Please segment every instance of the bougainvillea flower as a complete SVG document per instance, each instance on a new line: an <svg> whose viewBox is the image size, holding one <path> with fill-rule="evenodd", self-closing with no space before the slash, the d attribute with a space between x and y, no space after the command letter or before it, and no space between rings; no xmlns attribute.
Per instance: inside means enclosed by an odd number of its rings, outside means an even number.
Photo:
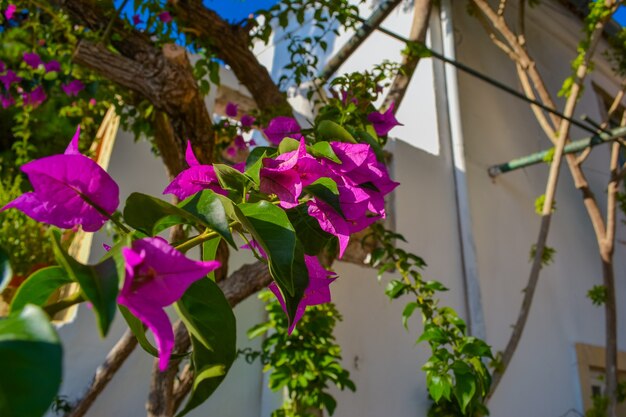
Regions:
<svg viewBox="0 0 626 417"><path fill-rule="evenodd" d="M34 69L38 68L42 63L40 56L36 53L30 52L28 52L23 54L23 59L25 63L29 66Z"/></svg>
<svg viewBox="0 0 626 417"><path fill-rule="evenodd" d="M290 117L278 116L270 121L267 127L263 131L268 140L272 144L277 145L286 137L295 138L293 139L299 140L304 137L302 136L300 127L296 120Z"/></svg>
<svg viewBox="0 0 626 417"><path fill-rule="evenodd" d="M209 273L220 267L220 261L195 261L186 257L160 237L135 240L130 248L126 247L121 250L126 262L126 275L123 287L116 301L127 308L149 328L154 335L159 353L159 370L164 371L167 367L174 344L174 335L171 323L164 309L180 299L188 288L196 281L204 277Z"/></svg>
<svg viewBox="0 0 626 417"><path fill-rule="evenodd" d="M383 194L387 194L397 187L399 183L392 181L389 176L386 168L382 162L377 161L376 157L369 144L354 144L339 142L331 142L331 147L342 164L338 164L327 159L323 159L321 162L335 174L331 176L337 181L343 180L347 183L355 185L361 185L366 183L370 183Z"/></svg>
<svg viewBox="0 0 626 417"><path fill-rule="evenodd" d="M233 118L234 118L237 116L238 112L238 105L234 103L230 102L228 103L227 104L225 110L227 116Z"/></svg>
<svg viewBox="0 0 626 417"><path fill-rule="evenodd" d="M245 249L252 250L252 249L256 250L259 255L263 258L267 259L267 255L263 248L259 245L257 241L253 239L250 239L249 243L245 244L240 247L241 249Z"/></svg>
<svg viewBox="0 0 626 417"><path fill-rule="evenodd" d="M306 146L303 137L297 150L284 153L275 158L267 158L263 159L263 167L260 171L260 191L267 194L274 194L278 197L280 201L279 205L286 209L293 208L299 204L298 198L302 192L303 188L309 185L321 177L325 171L324 167L313 157L306 153Z"/></svg>
<svg viewBox="0 0 626 417"><path fill-rule="evenodd" d="M337 278L329 278L335 275L334 273L325 269L320 263L317 257L305 255L305 262L309 275L309 283L298 306L294 317L289 326L288 333L291 334L299 320L303 317L307 306L313 306L331 302L330 284ZM276 283L272 282L268 288L274 293L282 307L286 314L286 308L284 299Z"/></svg>
<svg viewBox="0 0 626 417"><path fill-rule="evenodd" d="M16 208L35 220L65 229L71 229L76 225L82 225L84 231L91 232L99 230L119 205L119 188L110 176L94 161L78 152L79 128L63 154L46 157L22 165L21 169L28 177L35 191L26 193L5 205L0 211L12 208Z"/></svg>
<svg viewBox="0 0 626 417"><path fill-rule="evenodd" d="M384 136L388 134L395 126L402 125L395 117L393 110L395 106L392 102L388 109L383 113L377 112L373 112L369 114L367 118L374 127L374 128L378 136Z"/></svg>
<svg viewBox="0 0 626 417"><path fill-rule="evenodd" d="M220 187L215 171L212 165L202 165L195 156L190 142L188 140L186 151L186 161L190 167L178 174L170 184L164 189L163 194L172 194L182 200L204 189L210 189L219 194L225 195L228 193Z"/></svg>
<svg viewBox="0 0 626 417"><path fill-rule="evenodd" d="M347 220L345 219L330 206L322 201L315 199L313 199L307 202L308 210L308 214L317 220L322 230L337 237L339 244L339 258L342 257L348 245L350 236L350 227Z"/></svg>
<svg viewBox="0 0 626 417"><path fill-rule="evenodd" d="M36 107L42 103L46 100L47 96L42 86L40 85L32 91L28 93L22 93L23 101L24 105L30 105Z"/></svg>
<svg viewBox="0 0 626 417"><path fill-rule="evenodd" d="M45 71L49 73L50 72L60 72L61 68L60 63L56 60L52 60L44 64Z"/></svg>
<svg viewBox="0 0 626 417"><path fill-rule="evenodd" d="M14 104L14 99L11 95L7 94L5 95L0 95L0 105L1 103L3 109L5 109L9 107Z"/></svg>
<svg viewBox="0 0 626 417"><path fill-rule="evenodd" d="M61 87L65 94L70 97L73 96L78 96L79 92L83 90L84 88L84 84L79 80L73 80L66 84L62 84Z"/></svg>
<svg viewBox="0 0 626 417"><path fill-rule="evenodd" d="M252 127L252 126L255 122L256 119L252 116L247 114L242 116L240 121L241 121L242 126L247 128Z"/></svg>
<svg viewBox="0 0 626 417"><path fill-rule="evenodd" d="M164 23L168 23L172 21L172 17L170 13L168 11L164 11L159 14L158 17L159 20Z"/></svg>
<svg viewBox="0 0 626 417"><path fill-rule="evenodd" d="M15 13L17 9L17 6L13 4L9 4L6 9L4 13L4 15L7 20L11 20L14 16Z"/></svg>
<svg viewBox="0 0 626 417"><path fill-rule="evenodd" d="M5 90L9 90L12 84L17 82L21 82L22 78L16 75L14 71L9 69L6 73L6 74L0 76L0 81L4 86Z"/></svg>
<svg viewBox="0 0 626 417"><path fill-rule="evenodd" d="M144 23L143 22L139 14L136 14L132 16L132 20L134 25L136 26L142 23Z"/></svg>

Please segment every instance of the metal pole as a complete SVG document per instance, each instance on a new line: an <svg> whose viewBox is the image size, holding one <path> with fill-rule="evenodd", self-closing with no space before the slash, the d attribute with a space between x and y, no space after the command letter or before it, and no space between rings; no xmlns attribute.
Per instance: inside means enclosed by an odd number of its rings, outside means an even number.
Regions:
<svg viewBox="0 0 626 417"><path fill-rule="evenodd" d="M604 132L567 144L564 149L564 154L569 154L579 152L587 148L610 142L621 137L626 136L626 126L611 130L607 133ZM545 161L552 149L550 149L512 160L502 164L492 166L488 168L488 173L490 177L494 178L499 175L508 172L536 164Z"/></svg>

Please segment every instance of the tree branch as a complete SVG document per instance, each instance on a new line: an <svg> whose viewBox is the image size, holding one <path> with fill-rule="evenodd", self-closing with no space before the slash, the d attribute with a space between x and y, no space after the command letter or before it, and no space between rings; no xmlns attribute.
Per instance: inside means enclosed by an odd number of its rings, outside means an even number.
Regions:
<svg viewBox="0 0 626 417"><path fill-rule="evenodd" d="M108 384L112 378L135 348L137 345L137 339L128 328L122 337L111 350L108 354L104 362L99 366L86 391L74 404L73 409L64 417L81 417L85 415L93 403Z"/></svg>
<svg viewBox="0 0 626 417"><path fill-rule="evenodd" d="M382 107L387 109L393 103L395 103L395 112L399 108L405 95L414 72L420 60L420 56L414 56L408 55L403 58L402 69L404 71L398 73L395 77ZM415 0L413 20L409 40L416 42L425 43L430 18L430 14L432 7L432 0Z"/></svg>
<svg viewBox="0 0 626 417"><path fill-rule="evenodd" d="M250 92L260 110L272 114L281 114L290 115L292 110L285 96L273 81L268 71L258 60L250 48L250 40L248 30L245 26L232 25L224 20L215 12L205 7L200 0L179 0L171 3L177 22L188 31L189 35L197 38L214 52L230 66L237 78Z"/></svg>

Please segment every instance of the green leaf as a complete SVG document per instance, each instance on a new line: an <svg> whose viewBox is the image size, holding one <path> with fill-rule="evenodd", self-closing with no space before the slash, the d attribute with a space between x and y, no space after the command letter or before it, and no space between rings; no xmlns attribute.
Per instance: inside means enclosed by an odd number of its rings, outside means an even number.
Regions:
<svg viewBox="0 0 626 417"><path fill-rule="evenodd" d="M353 143L357 143L353 136L343 127L336 123L330 120L323 120L318 123L317 128L318 135L323 139L327 141L337 141Z"/></svg>
<svg viewBox="0 0 626 417"><path fill-rule="evenodd" d="M286 211L290 221L295 228L298 240L302 243L305 253L312 256L317 255L328 243L334 236L322 230L317 220L309 215L308 216L307 205L301 204L294 208Z"/></svg>
<svg viewBox="0 0 626 417"><path fill-rule="evenodd" d="M58 289L63 286L73 282L64 269L58 266L51 266L39 270L30 275L20 286L14 296L10 307L11 315L21 310L28 304L33 304L39 306L44 306L52 294Z"/></svg>
<svg viewBox="0 0 626 417"><path fill-rule="evenodd" d="M128 197L124 210L124 219L130 226L150 236L154 236L166 228L174 225L183 223L196 225L203 222L186 211L158 198L144 194L135 192Z"/></svg>
<svg viewBox="0 0 626 417"><path fill-rule="evenodd" d="M431 323L430 325L426 325L426 327L422 335L418 338L417 342L428 341L428 342L441 343L446 342L447 338L446 338L444 330Z"/></svg>
<svg viewBox="0 0 626 417"><path fill-rule="evenodd" d="M438 403L444 392L445 388L445 382L443 378L439 375L433 375L428 378L427 383L429 392L435 402Z"/></svg>
<svg viewBox="0 0 626 417"><path fill-rule="evenodd" d="M476 382L474 377L472 373L458 373L456 369L454 372L455 376L455 384L453 392L458 402L462 412L464 413L468 405L472 399L476 391Z"/></svg>
<svg viewBox="0 0 626 417"><path fill-rule="evenodd" d="M256 164L265 157L272 157L276 153L276 149L271 147L267 147L257 146L251 151L246 160L246 172L251 167Z"/></svg>
<svg viewBox="0 0 626 417"><path fill-rule="evenodd" d="M201 279L193 284L176 304L176 308L191 335L191 341L193 349L192 358L192 363L194 367L194 378L193 387L189 399L184 408L176 417L181 417L207 400L223 380L236 357L236 323L232 308L217 284L208 279Z"/></svg>
<svg viewBox="0 0 626 417"><path fill-rule="evenodd" d="M300 144L298 140L291 138L288 137L283 139L280 143L278 147L278 153L281 154L294 151L298 149Z"/></svg>
<svg viewBox="0 0 626 417"><path fill-rule="evenodd" d="M0 415L8 417L39 417L45 414L58 391L61 383L62 369L62 347L53 326L49 322L46 313L37 306L27 305L21 311L19 315L13 315L8 318L0 320L0 385Z"/></svg>
<svg viewBox="0 0 626 417"><path fill-rule="evenodd" d="M405 307L402 314L402 322L404 327L408 330L408 319L410 318L414 311L418 306L419 305L415 302L409 302Z"/></svg>
<svg viewBox="0 0 626 417"><path fill-rule="evenodd" d="M66 272L71 280L78 282L85 299L91 302L95 313L99 330L102 337L106 336L116 312L116 300L118 292L118 283L124 275L123 260L121 253L112 249L108 258L96 265L85 265L80 263L73 258L61 247L59 230L52 229L52 236L53 250L58 263Z"/></svg>
<svg viewBox="0 0 626 417"><path fill-rule="evenodd" d="M263 166L263 159L266 155L266 152L263 152L259 158L255 162L250 165L246 165L245 175L249 177L256 185L260 184L260 171Z"/></svg>
<svg viewBox="0 0 626 417"><path fill-rule="evenodd" d="M409 287L407 284L397 280L392 280L386 285L385 293L388 297L392 299L398 299L401 295L405 294Z"/></svg>
<svg viewBox="0 0 626 417"><path fill-rule="evenodd" d="M211 261L216 259L218 248L222 238L216 238L202 243L202 261ZM215 282L215 270L212 270L207 276L211 281Z"/></svg>
<svg viewBox="0 0 626 417"><path fill-rule="evenodd" d="M285 299L288 315L292 320L298 305L308 284L308 271L304 262L304 249L298 239L294 228L285 211L266 201L261 201L256 203L243 203L238 206L246 218L248 223L246 227L268 256L269 271L279 287Z"/></svg>
<svg viewBox="0 0 626 417"><path fill-rule="evenodd" d="M345 219L345 215L344 215L340 205L337 185L335 181L327 177L323 177L306 187L304 190L315 197L321 200L330 206Z"/></svg>
<svg viewBox="0 0 626 417"><path fill-rule="evenodd" d="M329 142L325 141L321 141L314 144L314 145L307 147L308 152L315 157L319 158L323 157L339 164L341 164L340 159L336 155L331 146Z"/></svg>
<svg viewBox="0 0 626 417"><path fill-rule="evenodd" d="M213 164L215 172L222 188L236 192L238 196L243 196L244 192L251 180L244 175L243 173L232 167L224 164Z"/></svg>
<svg viewBox="0 0 626 417"><path fill-rule="evenodd" d="M179 204L179 207L190 213L196 218L200 219L204 225L215 231L228 243L234 248L237 249L230 230L228 218L222 200L218 197L216 193L211 190L204 190L188 198Z"/></svg>
<svg viewBox="0 0 626 417"><path fill-rule="evenodd" d="M2 292L10 282L12 278L12 268L10 264L9 257L7 253L4 249L0 247L0 292Z"/></svg>

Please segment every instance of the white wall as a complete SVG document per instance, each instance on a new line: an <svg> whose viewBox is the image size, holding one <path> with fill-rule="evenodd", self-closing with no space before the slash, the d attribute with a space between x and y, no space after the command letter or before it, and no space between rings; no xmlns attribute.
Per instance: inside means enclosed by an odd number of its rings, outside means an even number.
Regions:
<svg viewBox="0 0 626 417"><path fill-rule="evenodd" d="M503 175L492 181L487 174L488 166L549 148L550 144L542 133L527 104L461 72L459 78L471 205L488 339L496 350L503 350L510 334L510 326L516 319L530 269L529 248L536 241L540 219L534 212L534 199L544 193L548 165L541 164ZM554 264L543 269L529 319L517 352L490 405L493 416L515 415L560 416L572 407L582 412L574 346L576 342L604 345L604 308L594 307L585 295L592 286L602 283L600 264L595 238L579 193L574 188L568 169L564 167L561 174L554 218L547 244L557 250ZM530 9L527 21L527 41L530 52L536 59L551 93L555 96L563 79L569 75L569 63L574 55L581 22L554 1L545 1L535 9ZM457 58L462 62L510 86L517 87L515 68L499 49L491 45L481 26L465 12L464 5L457 2L454 15L457 32ZM613 93L618 90L601 58L585 87L575 117L585 114L601 122L597 99L590 81L596 81ZM584 166L590 183L604 211L608 173L608 145L596 147ZM615 254L617 295L619 300L626 300L624 245L618 243ZM623 320L618 324L620 350L626 349L626 327ZM571 131L574 140L590 135L576 128ZM624 236L624 228L621 224L618 236ZM623 317L623 303L617 318Z"/></svg>

